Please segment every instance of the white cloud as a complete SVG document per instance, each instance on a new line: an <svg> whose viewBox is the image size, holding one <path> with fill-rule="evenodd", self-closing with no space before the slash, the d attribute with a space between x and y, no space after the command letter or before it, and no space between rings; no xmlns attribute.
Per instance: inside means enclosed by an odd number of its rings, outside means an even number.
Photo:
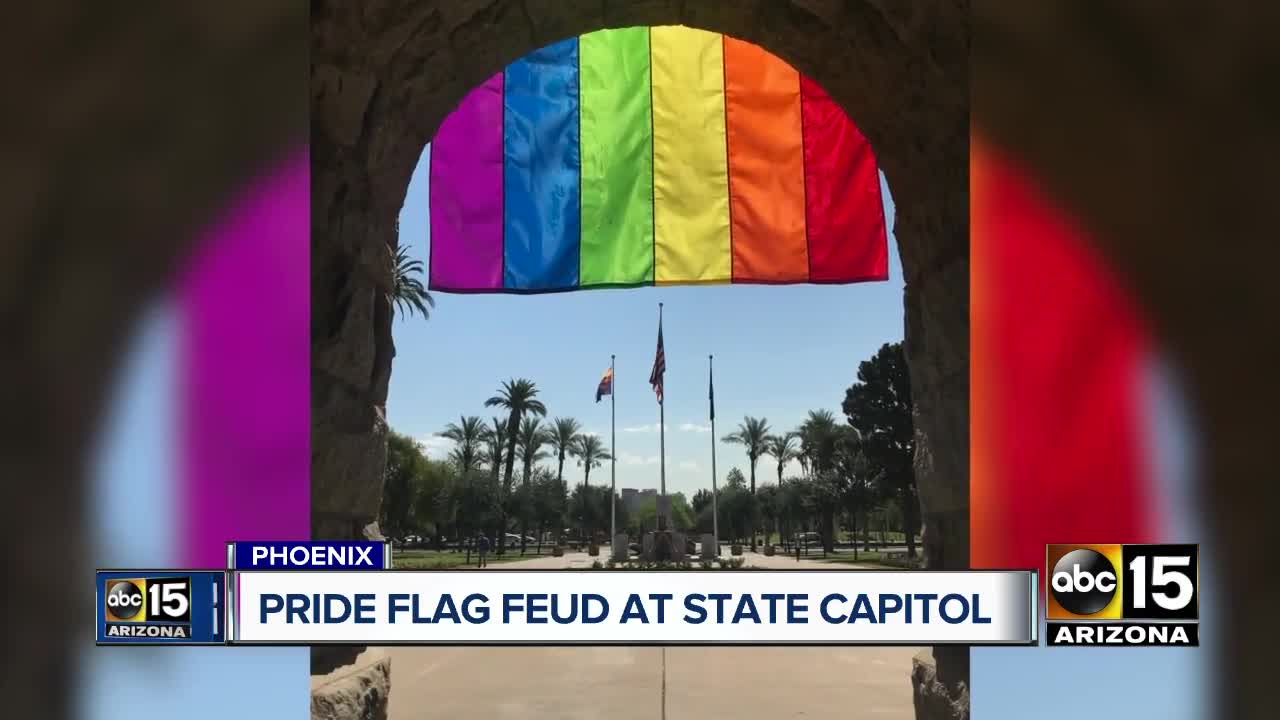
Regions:
<svg viewBox="0 0 1280 720"><path fill-rule="evenodd" d="M440 459L445 458L453 447L453 441L433 434L421 438L420 442L427 457L435 459Z"/></svg>
<svg viewBox="0 0 1280 720"><path fill-rule="evenodd" d="M657 433L659 430L659 423L651 423L653 424L626 427L622 428L623 432L634 433ZM669 430L671 426L667 425L664 429Z"/></svg>
<svg viewBox="0 0 1280 720"><path fill-rule="evenodd" d="M585 436L600 437L602 433L595 431L584 431L579 434Z"/></svg>
<svg viewBox="0 0 1280 720"><path fill-rule="evenodd" d="M695 423L687 422L680 425L679 428L681 431L702 433L711 431L710 425L703 425Z"/></svg>
<svg viewBox="0 0 1280 720"><path fill-rule="evenodd" d="M678 467L683 470L696 471L700 468L697 462L688 460L678 462Z"/></svg>
<svg viewBox="0 0 1280 720"><path fill-rule="evenodd" d="M625 465L653 465L658 464L659 459L656 455L644 456L640 456L625 452L619 453L619 461Z"/></svg>

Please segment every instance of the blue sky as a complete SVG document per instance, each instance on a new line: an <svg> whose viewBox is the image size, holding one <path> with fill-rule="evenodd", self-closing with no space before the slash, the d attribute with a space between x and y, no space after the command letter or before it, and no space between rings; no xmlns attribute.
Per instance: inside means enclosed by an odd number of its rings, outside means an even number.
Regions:
<svg viewBox="0 0 1280 720"><path fill-rule="evenodd" d="M747 414L766 417L776 430L797 426L810 409L827 408L838 415L844 390L855 380L857 365L885 343L903 338L903 281L896 245L891 236L889 281L842 286L703 286L597 290L532 296L435 294L436 308L429 322L418 316L396 319L394 335L397 348L387 405L391 427L424 443L432 457L443 457L451 446L433 435L462 415L494 416L483 404L508 377L526 377L536 382L551 416L572 416L609 443L610 413L608 397L595 405L594 391L612 353L617 355L617 481L619 487L657 487L659 480L659 409L648 381L655 353L659 301L665 303L663 328L666 353L666 464L668 489L690 493L710 485L711 443L707 403L708 354L715 354L716 435L727 435ZM400 219L400 241L417 258L427 261L430 241L428 147L411 182ZM720 443L716 453L720 479L734 466L749 470L741 447ZM776 464L764 457L758 467L758 481L776 478ZM893 205L882 179L890 234L893 228ZM609 481L608 464L592 473L592 483ZM566 477L581 483L581 469L566 465Z"/></svg>

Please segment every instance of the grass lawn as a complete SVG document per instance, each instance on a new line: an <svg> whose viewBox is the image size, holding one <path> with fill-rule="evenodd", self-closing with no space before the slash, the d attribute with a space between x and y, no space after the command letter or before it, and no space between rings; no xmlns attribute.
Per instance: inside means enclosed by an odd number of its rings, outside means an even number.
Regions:
<svg viewBox="0 0 1280 720"><path fill-rule="evenodd" d="M905 537L903 533L899 532L885 532L883 539L886 543L897 545L905 544ZM768 532L766 541L775 544L781 544L781 536L776 532ZM844 543L850 542L852 538L852 534L847 531L841 531L838 537L839 542ZM875 543L881 542L882 538L881 533L874 531L871 534L871 540ZM760 536L763 540L767 535L761 531ZM919 536L917 536L917 543L919 540Z"/></svg>
<svg viewBox="0 0 1280 720"><path fill-rule="evenodd" d="M471 564L467 566L468 553L446 550L396 549L392 555L394 569L434 569L475 568L479 556L473 551L470 556ZM522 559L518 547L513 552L509 547L504 555L500 556L493 551L489 552L487 562L493 564L537 557L536 547L530 547ZM545 545L543 555L551 555L551 545Z"/></svg>
<svg viewBox="0 0 1280 720"><path fill-rule="evenodd" d="M887 569L910 569L899 565L887 564L883 562L885 553L877 551L863 551L859 550L856 562L852 552L844 552L829 555L826 559L820 557L809 557L812 559L830 563L866 565L875 566Z"/></svg>

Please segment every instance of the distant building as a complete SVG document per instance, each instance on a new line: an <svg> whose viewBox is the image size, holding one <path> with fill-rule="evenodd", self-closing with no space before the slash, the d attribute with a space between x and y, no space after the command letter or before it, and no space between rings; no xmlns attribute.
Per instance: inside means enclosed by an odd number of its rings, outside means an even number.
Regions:
<svg viewBox="0 0 1280 720"><path fill-rule="evenodd" d="M656 502L657 490L653 489L638 490L633 488L623 488L621 492L621 499L625 508L628 513L633 513L637 512L640 506L649 498L654 498Z"/></svg>

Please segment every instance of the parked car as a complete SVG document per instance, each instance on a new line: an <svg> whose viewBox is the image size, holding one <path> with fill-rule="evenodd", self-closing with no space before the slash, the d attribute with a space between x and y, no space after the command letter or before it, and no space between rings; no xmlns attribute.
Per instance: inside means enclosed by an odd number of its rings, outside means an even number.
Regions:
<svg viewBox="0 0 1280 720"><path fill-rule="evenodd" d="M820 534L816 532L803 532L794 536L794 540L797 544L811 546L818 546L822 544L822 539Z"/></svg>
<svg viewBox="0 0 1280 720"><path fill-rule="evenodd" d="M510 533L505 533L505 543L508 547L513 545L518 546L521 544L521 535ZM538 541L534 538L529 536L525 536L524 539L526 545L536 545Z"/></svg>

